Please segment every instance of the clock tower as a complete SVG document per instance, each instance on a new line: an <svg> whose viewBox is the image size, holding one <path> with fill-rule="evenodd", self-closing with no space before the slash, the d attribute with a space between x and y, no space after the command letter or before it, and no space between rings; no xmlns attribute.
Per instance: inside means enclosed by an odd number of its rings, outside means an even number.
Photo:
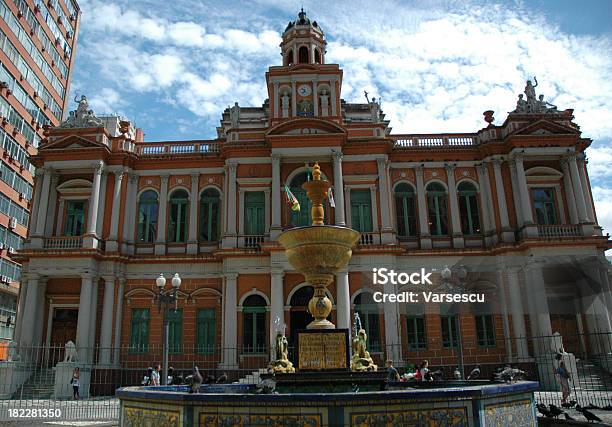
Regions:
<svg viewBox="0 0 612 427"><path fill-rule="evenodd" d="M326 47L327 43L323 32L319 24L315 21L311 21L302 9L299 13L297 19L289 22L282 36L281 53L283 60L283 65L270 67L266 74L270 103L270 125L289 119L311 117L340 122L340 94L342 79L342 72L337 64L325 64Z"/></svg>

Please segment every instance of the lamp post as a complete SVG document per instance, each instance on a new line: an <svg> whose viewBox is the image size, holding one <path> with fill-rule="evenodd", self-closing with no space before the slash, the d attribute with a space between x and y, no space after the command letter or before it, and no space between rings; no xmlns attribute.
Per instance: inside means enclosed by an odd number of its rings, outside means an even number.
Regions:
<svg viewBox="0 0 612 427"><path fill-rule="evenodd" d="M161 385L167 385L168 371L168 351L169 325L167 315L167 311L170 305L174 304L174 309L176 312L178 297L178 290L181 284L181 279L176 272L171 281L172 289L168 290L165 290L166 280L162 273L156 280L156 285L159 292L156 296L156 299L158 303L158 313L162 313L162 304L163 306L163 321L164 325L163 332L163 351L162 372Z"/></svg>
<svg viewBox="0 0 612 427"><path fill-rule="evenodd" d="M465 268L461 266L457 268L455 275L453 272L448 266L446 266L441 272L441 276L443 283L449 292L461 294L465 291L465 287L464 280L467 276L467 272ZM456 319L457 329L457 342L458 340L457 360L462 379L465 379L465 372L463 354L463 349L460 316L461 308L458 306L457 321ZM453 283L451 280L454 275L458 278L458 283ZM452 345L452 329L451 332L451 347Z"/></svg>

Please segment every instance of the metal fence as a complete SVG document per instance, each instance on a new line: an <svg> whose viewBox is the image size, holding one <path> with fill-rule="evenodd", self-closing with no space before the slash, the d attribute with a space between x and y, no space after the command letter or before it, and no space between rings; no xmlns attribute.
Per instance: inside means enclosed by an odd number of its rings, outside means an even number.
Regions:
<svg viewBox="0 0 612 427"><path fill-rule="evenodd" d="M78 360L66 363L66 348L62 346L14 347L6 349L0 356L11 360L0 361L0 422L12 419L20 411L46 411L66 420L106 420L118 418L118 402L114 395L116 389L125 386L141 385L148 368L162 363L162 347L150 345L145 347L97 348L78 349ZM383 351L371 353L375 362L382 368L387 359L392 359L401 374L413 372L423 360L429 360L429 369L446 379L452 379L458 367L466 378L476 367L480 368L480 379L493 378L495 370L509 363L525 372L525 379L540 381L541 386L535 397L540 403L561 405L560 381L555 372L561 356L570 372L570 399L583 406L591 404L601 407L612 405L612 334L588 334L563 337L566 352L558 356L561 341L556 336L518 339L505 339L503 345L491 346L479 346L466 340L451 341L449 347L434 348L407 343L382 347ZM169 366L173 368L175 380L190 374L197 365L205 378L212 383L223 377L225 382L257 382L259 375L265 371L271 357L270 348L205 348L189 346L170 348ZM70 381L75 367L80 367L80 399L75 399ZM289 347L289 356L297 367L295 348ZM101 360L110 362L102 364Z"/></svg>

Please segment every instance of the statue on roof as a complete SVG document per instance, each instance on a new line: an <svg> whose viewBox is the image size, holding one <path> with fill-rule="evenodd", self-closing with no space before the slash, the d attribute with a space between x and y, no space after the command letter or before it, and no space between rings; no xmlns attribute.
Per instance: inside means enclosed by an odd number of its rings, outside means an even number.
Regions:
<svg viewBox="0 0 612 427"><path fill-rule="evenodd" d="M237 101L234 105L230 110L230 118L232 126L232 128L238 128L240 123L240 107Z"/></svg>
<svg viewBox="0 0 612 427"><path fill-rule="evenodd" d="M95 116L93 110L89 108L89 104L85 95L81 95L79 100L77 95L74 100L78 105L76 110L70 111L67 119L59 125L59 128L82 128L103 127L104 125L101 119Z"/></svg>
<svg viewBox="0 0 612 427"><path fill-rule="evenodd" d="M558 113L557 107L549 102L544 101L544 95L540 94L537 99L535 89L538 85L537 79L534 76L535 85L532 84L531 80L527 80L524 91L524 95L519 93L515 110L510 113L527 114L535 114Z"/></svg>

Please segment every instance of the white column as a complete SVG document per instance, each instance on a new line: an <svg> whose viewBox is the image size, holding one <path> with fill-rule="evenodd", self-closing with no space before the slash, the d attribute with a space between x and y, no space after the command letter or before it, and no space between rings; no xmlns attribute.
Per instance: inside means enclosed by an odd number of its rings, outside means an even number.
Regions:
<svg viewBox="0 0 612 427"><path fill-rule="evenodd" d="M101 240L103 237L103 230L105 209L107 184L108 172L104 170L101 176L98 209L96 232L96 234Z"/></svg>
<svg viewBox="0 0 612 427"><path fill-rule="evenodd" d="M79 360L86 363L90 360L88 353L90 328L91 308L91 303L93 291L92 276L88 275L83 275L82 280L79 302L79 307L77 323L76 340L76 344L78 352Z"/></svg>
<svg viewBox="0 0 612 427"><path fill-rule="evenodd" d="M122 182L126 172L122 170L114 171L115 179L112 208L111 213L111 220L109 236L106 246L106 252L114 252L118 250L118 233L120 213ZM128 201L126 198L126 208Z"/></svg>
<svg viewBox="0 0 612 427"><path fill-rule="evenodd" d="M319 103L318 88L317 81L313 81L313 91L314 111L314 115L315 117L319 116Z"/></svg>
<svg viewBox="0 0 612 427"><path fill-rule="evenodd" d="M264 191L264 233L269 235L270 231L270 213L271 209L270 194L270 189L266 188Z"/></svg>
<svg viewBox="0 0 612 427"><path fill-rule="evenodd" d="M335 151L332 153L333 157L334 190L333 194L336 207L334 209L335 225L346 226L345 211L345 206L343 182L342 161L343 153Z"/></svg>
<svg viewBox="0 0 612 427"><path fill-rule="evenodd" d="M382 232L382 244L389 244L394 243L395 239L393 235L393 231L391 215L392 209L390 199L390 194L388 174L388 159L384 158L378 158L377 163L378 179L380 199L380 209Z"/></svg>
<svg viewBox="0 0 612 427"><path fill-rule="evenodd" d="M526 277L526 291L528 292L527 299L529 301L530 309L529 318L530 316L531 331L533 337L551 337L553 332L551 326L549 309L543 270L543 260L537 259L531 259L525 267ZM548 339L542 338L537 341L534 347L539 354L549 351Z"/></svg>
<svg viewBox="0 0 612 427"><path fill-rule="evenodd" d="M274 324L277 317L280 319L281 325L285 325L284 312L284 304L283 281L284 271L282 270L273 269L271 273L270 318L269 334L271 355L274 357L276 330L276 325Z"/></svg>
<svg viewBox="0 0 612 427"><path fill-rule="evenodd" d="M344 187L344 191L345 207L346 215L345 220L346 218L346 224L348 227L352 227L351 205L351 188L349 187Z"/></svg>
<svg viewBox="0 0 612 427"><path fill-rule="evenodd" d="M417 199L418 209L419 225L420 243L421 249L432 249L432 244L428 222L427 205L423 176L424 170L422 166L418 166L415 170L417 189Z"/></svg>
<svg viewBox="0 0 612 427"><path fill-rule="evenodd" d="M344 271L336 273L336 288L337 326L338 329L351 329L351 321L350 308L351 310L349 279L348 271Z"/></svg>
<svg viewBox="0 0 612 427"><path fill-rule="evenodd" d="M297 116L297 98L296 83L294 80L292 83L292 92L291 96L292 110L291 116L293 117Z"/></svg>
<svg viewBox="0 0 612 427"><path fill-rule="evenodd" d="M134 230L135 225L138 205L137 196L137 192L138 176L132 173L129 173L128 178L128 186L125 207L125 213L123 226L123 230L121 238L122 242L122 251L131 253L133 249L135 229Z"/></svg>
<svg viewBox="0 0 612 427"><path fill-rule="evenodd" d="M38 275L32 274L27 275L28 280L27 291L25 299L25 306L23 311L20 338L21 344L26 347L32 345L34 340L34 333L35 319L37 310L38 288Z"/></svg>
<svg viewBox="0 0 612 427"><path fill-rule="evenodd" d="M585 200L586 208L586 212L587 218L589 222L595 222L595 212L593 206L592 198L586 167L587 162L584 153L577 156L577 163L581 184L582 192L584 196Z"/></svg>
<svg viewBox="0 0 612 427"><path fill-rule="evenodd" d="M105 283L104 288L103 307L101 323L100 340L99 363L103 365L110 364L111 360L112 333L112 329L114 298L114 285L115 279L114 275L109 277L104 277L104 281Z"/></svg>
<svg viewBox="0 0 612 427"><path fill-rule="evenodd" d="M160 177L161 185L160 190L158 219L157 230L157 235L155 245L155 255L165 255L165 249L167 226L167 209L168 187L169 175L163 175Z"/></svg>
<svg viewBox="0 0 612 427"><path fill-rule="evenodd" d="M521 198L520 200L518 181L515 162L513 160L508 162L509 165L511 181L512 189L512 193L514 208L516 216L516 220L517 228L520 228L524 222L521 209Z"/></svg>
<svg viewBox="0 0 612 427"><path fill-rule="evenodd" d="M281 158L279 154L272 154L272 177L271 200L272 207L271 212L271 240L275 240L280 233L282 228L281 221L281 191L280 168L280 162Z"/></svg>
<svg viewBox="0 0 612 427"><path fill-rule="evenodd" d="M524 311L522 300L522 295L519 277L519 267L508 267L505 272L506 276L510 307L510 313L512 317L512 326L514 337L514 342L516 350L516 355L519 360L524 359L529 357Z"/></svg>
<svg viewBox="0 0 612 427"><path fill-rule="evenodd" d="M57 214L57 219L56 223L55 236L61 236L63 232L62 228L62 224L65 206L65 199L61 198L60 197L59 204Z"/></svg>
<svg viewBox="0 0 612 427"><path fill-rule="evenodd" d="M113 361L115 364L119 364L120 360L121 336L122 324L122 311L123 299L125 283L125 278L119 278L119 288L117 293L116 310L115 317L114 340L113 346L114 348L114 352Z"/></svg>
<svg viewBox="0 0 612 427"><path fill-rule="evenodd" d="M87 233L92 236L97 237L97 227L98 207L100 199L101 177L103 169L103 162L99 162L94 165L93 180L92 188L89 202L88 213L88 222Z"/></svg>
<svg viewBox="0 0 612 427"><path fill-rule="evenodd" d="M569 166L567 159L561 159L561 168L563 173L563 177L564 191L565 191L568 208L571 224L579 224L575 197L571 179L570 175Z"/></svg>
<svg viewBox="0 0 612 427"><path fill-rule="evenodd" d="M237 336L237 324L238 320L237 315L237 280L238 274L234 273L225 273L224 318L224 327L223 344L224 350L223 355L223 366L228 369L237 368L238 345Z"/></svg>
<svg viewBox="0 0 612 427"><path fill-rule="evenodd" d="M509 320L509 315L505 281L504 276L503 266L500 266L497 270L496 274L498 294L499 294L499 302L502 320L502 327L505 340L506 359L508 361L512 360L512 343Z"/></svg>
<svg viewBox="0 0 612 427"><path fill-rule="evenodd" d="M188 240L187 253L194 254L198 253L198 235L197 237L198 221L199 193L199 173L193 173L191 176L191 185L190 204L189 217Z"/></svg>
<svg viewBox="0 0 612 427"><path fill-rule="evenodd" d="M34 336L32 344L35 346L40 346L42 342L43 324L44 320L45 308L46 296L47 278L41 277L39 280L38 285L35 320L34 329Z"/></svg>
<svg viewBox="0 0 612 427"><path fill-rule="evenodd" d="M579 222L582 223L589 222L587 216L585 198L582 192L582 187L580 177L578 170L575 154L568 157L570 173L573 186L574 192L576 199L577 210Z"/></svg>
<svg viewBox="0 0 612 427"><path fill-rule="evenodd" d="M46 218L45 231L44 233L45 237L49 237L53 235L53 229L54 221L56 216L57 194L57 184L59 176L57 173L53 173L51 177L50 189L48 206L48 210Z"/></svg>
<svg viewBox="0 0 612 427"><path fill-rule="evenodd" d="M236 181L237 163L228 163L227 167L229 171L227 199L227 231L226 236L223 240L223 247L235 247L236 243L236 237L237 233L236 226L236 218L237 204L236 200L237 192L237 183Z"/></svg>
<svg viewBox="0 0 612 427"><path fill-rule="evenodd" d="M28 283L28 279L26 275L22 274L19 290L19 294L15 325L13 340L19 344L21 341L21 333L23 322L23 318L24 312L26 305L27 289Z"/></svg>
<svg viewBox="0 0 612 427"><path fill-rule="evenodd" d="M48 205L52 170L44 168L46 169L42 169L42 185L41 194L37 215L35 226L35 236L43 236L45 228L45 223L48 209Z"/></svg>
<svg viewBox="0 0 612 427"><path fill-rule="evenodd" d="M521 202L521 210L524 222L524 225L530 225L534 223L529 190L527 184L525 172L523 164L523 160L522 156L518 155L514 157L516 170L518 187Z"/></svg>
<svg viewBox="0 0 612 427"><path fill-rule="evenodd" d="M375 185L371 185L370 188L371 205L373 230L375 232L379 232L380 230L378 211L377 194L377 190Z"/></svg>
<svg viewBox="0 0 612 427"><path fill-rule="evenodd" d="M398 303L385 303L383 306L383 311L385 326L385 342L387 358L392 359L395 365L399 365L401 361L401 341L399 333L399 316ZM389 294L395 294L397 291L396 286L391 283L391 281L387 281L383 288L384 293Z"/></svg>
<svg viewBox="0 0 612 427"><path fill-rule="evenodd" d="M278 118L280 114L279 111L280 98L279 95L279 86L278 82L274 82L276 83L273 83L273 92L274 112L273 116L274 118Z"/></svg>
<svg viewBox="0 0 612 427"><path fill-rule="evenodd" d="M483 216L485 219L485 235L489 236L489 241L495 243L497 242L498 238L496 231L496 220L494 212L492 189L490 183L490 177L488 171L488 164L484 162L477 167L482 189L482 199L484 207L483 212Z"/></svg>
<svg viewBox="0 0 612 427"><path fill-rule="evenodd" d="M90 315L89 334L89 346L92 350L92 358L93 356L93 352L96 345L96 334L97 314L98 298L99 282L98 278L94 277L92 285L92 296L90 309L91 313Z"/></svg>
<svg viewBox="0 0 612 427"><path fill-rule="evenodd" d="M331 97L330 101L331 105L332 116L336 116L337 114L337 108L338 102L337 97L336 82L337 81L333 80L330 83L331 89L330 87L331 93Z"/></svg>
<svg viewBox="0 0 612 427"><path fill-rule="evenodd" d="M513 242L515 239L510 225L505 190L501 168L502 161L497 159L492 161L496 188L496 193L500 216L502 239L505 242Z"/></svg>
<svg viewBox="0 0 612 427"><path fill-rule="evenodd" d="M37 227L37 223L39 208L41 201L41 195L45 172L45 168L38 168L35 170L34 183L34 188L32 201L32 208L30 218L31 218L30 225L30 231L34 234Z"/></svg>
<svg viewBox="0 0 612 427"><path fill-rule="evenodd" d="M450 213L452 229L453 245L456 248L462 248L465 246L463 237L461 227L456 185L454 173L455 167L454 165L446 164L445 168L447 176L447 180L449 193L450 207Z"/></svg>

